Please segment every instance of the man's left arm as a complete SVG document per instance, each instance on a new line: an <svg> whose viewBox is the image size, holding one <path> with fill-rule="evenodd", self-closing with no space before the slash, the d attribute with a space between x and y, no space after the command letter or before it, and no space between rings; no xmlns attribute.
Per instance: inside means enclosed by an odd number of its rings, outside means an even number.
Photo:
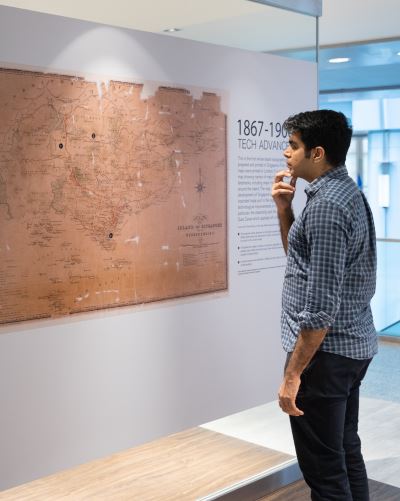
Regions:
<svg viewBox="0 0 400 501"><path fill-rule="evenodd" d="M301 410L297 408L295 401L300 385L300 377L303 371L309 363L323 341L328 330L328 328L316 330L309 330L303 329L300 333L296 345L286 369L283 381L279 390L279 404L282 410L292 416L300 416L304 414Z"/></svg>

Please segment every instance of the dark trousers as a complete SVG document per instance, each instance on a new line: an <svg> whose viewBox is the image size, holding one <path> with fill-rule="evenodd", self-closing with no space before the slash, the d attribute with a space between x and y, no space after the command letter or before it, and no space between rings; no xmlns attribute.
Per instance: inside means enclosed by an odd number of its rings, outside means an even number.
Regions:
<svg viewBox="0 0 400 501"><path fill-rule="evenodd" d="M359 391L360 384L367 370L370 360L356 360L326 352L318 351L302 374L300 387L296 402L297 406L304 412L304 416L295 417L289 416L299 465L305 480L311 489L311 499L315 501L369 501L368 482L364 462L361 452L361 443L358 433Z"/></svg>

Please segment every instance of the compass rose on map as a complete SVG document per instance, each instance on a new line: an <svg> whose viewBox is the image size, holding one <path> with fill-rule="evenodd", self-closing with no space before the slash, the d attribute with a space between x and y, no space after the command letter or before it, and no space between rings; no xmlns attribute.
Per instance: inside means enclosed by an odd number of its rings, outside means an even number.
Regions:
<svg viewBox="0 0 400 501"><path fill-rule="evenodd" d="M199 168L199 179L195 187L196 190L199 195L200 197L204 191L205 191L206 187L202 178L202 175L201 168Z"/></svg>

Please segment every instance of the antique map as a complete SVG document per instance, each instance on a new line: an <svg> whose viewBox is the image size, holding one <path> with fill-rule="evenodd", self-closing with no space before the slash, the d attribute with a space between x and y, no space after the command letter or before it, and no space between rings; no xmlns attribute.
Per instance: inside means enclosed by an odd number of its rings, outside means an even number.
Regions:
<svg viewBox="0 0 400 501"><path fill-rule="evenodd" d="M5 323L57 316L124 305L132 305L227 289L226 115L221 111L221 96L213 93L156 85L152 94L144 95L145 82L135 83L117 81L97 82L75 77L12 69L0 69L0 323Z"/></svg>

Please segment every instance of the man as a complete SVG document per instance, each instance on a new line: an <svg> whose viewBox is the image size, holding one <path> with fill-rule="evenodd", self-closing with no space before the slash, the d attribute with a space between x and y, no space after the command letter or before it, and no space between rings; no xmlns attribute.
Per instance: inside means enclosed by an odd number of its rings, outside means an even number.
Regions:
<svg viewBox="0 0 400 501"><path fill-rule="evenodd" d="M287 161L287 170L277 172L271 193L277 207L283 245L287 254L287 264L284 281L282 301L282 344L288 355L283 381L279 391L279 404L283 411L289 414L298 461L305 479L311 489L311 500L365 501L369 499L368 484L358 431L359 387L372 358L377 351L377 338L370 307L370 301L375 291L376 271L376 253L375 232L371 211L364 195L349 176L344 165L352 134L352 130L343 114L328 110L317 110L298 114L287 119L284 125L289 134L289 145L284 154ZM306 188L307 202L301 214L295 219L292 207L298 177L310 183Z"/></svg>

